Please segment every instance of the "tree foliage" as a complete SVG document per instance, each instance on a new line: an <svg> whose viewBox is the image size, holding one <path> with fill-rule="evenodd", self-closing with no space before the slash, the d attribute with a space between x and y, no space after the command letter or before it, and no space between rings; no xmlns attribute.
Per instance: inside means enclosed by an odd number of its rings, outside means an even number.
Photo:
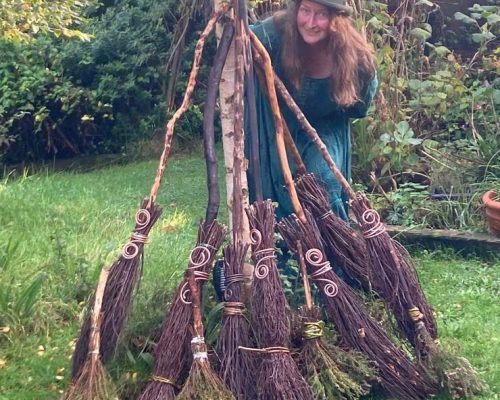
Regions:
<svg viewBox="0 0 500 400"><path fill-rule="evenodd" d="M150 136L157 130L163 128L167 115L163 95L166 84L166 71L164 67L170 47L174 28L179 17L180 5L177 1L153 2L146 0L125 0L116 3L111 2L100 9L100 15L91 18L81 27L94 38L89 42L63 40L52 35L40 35L32 42L13 42L0 39L0 87L0 160L7 164L23 161L36 161L52 157L65 157L90 153L119 152L130 149L136 141ZM203 22L201 17L192 22L183 59L177 93L181 97L191 63L198 28ZM184 119L179 129L180 134L201 131L201 114L197 105L203 99L203 91L198 91L189 119Z"/></svg>
<svg viewBox="0 0 500 400"><path fill-rule="evenodd" d="M2 0L0 10L0 36L7 40L16 41L30 41L34 35L41 33L52 33L57 36L76 37L82 40L88 41L90 37L86 34L75 28L84 21L83 12L87 7L96 5L96 0Z"/></svg>

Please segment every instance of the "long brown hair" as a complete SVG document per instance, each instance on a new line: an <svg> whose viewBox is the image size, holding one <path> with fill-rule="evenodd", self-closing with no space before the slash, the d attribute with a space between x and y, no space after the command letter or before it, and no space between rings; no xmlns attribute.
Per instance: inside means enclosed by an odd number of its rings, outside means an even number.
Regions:
<svg viewBox="0 0 500 400"><path fill-rule="evenodd" d="M333 66L330 78L330 96L340 107L348 107L360 100L360 93L364 82L374 76L375 70L375 62L373 49L364 36L355 29L348 15L331 11L328 44L328 51L332 56ZM297 27L297 11L301 1L291 1L286 11L278 12L274 17L278 28L282 33L281 62L286 76L295 88L299 90L301 82L304 77L304 71L300 49L303 41Z"/></svg>

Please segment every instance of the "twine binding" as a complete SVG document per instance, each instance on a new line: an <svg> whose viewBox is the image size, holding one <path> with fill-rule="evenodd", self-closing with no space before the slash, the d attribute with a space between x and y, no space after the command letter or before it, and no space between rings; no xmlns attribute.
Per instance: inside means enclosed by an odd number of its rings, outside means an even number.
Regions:
<svg viewBox="0 0 500 400"><path fill-rule="evenodd" d="M152 375L150 380L153 381L162 383L170 385L174 387L179 390L182 388L180 386L176 384L176 382L168 378L157 375Z"/></svg>
<svg viewBox="0 0 500 400"><path fill-rule="evenodd" d="M304 325L303 335L303 339L307 340L318 339L322 337L325 324L324 321L319 321L315 322L305 322Z"/></svg>
<svg viewBox="0 0 500 400"><path fill-rule="evenodd" d="M251 348L242 346L238 346L238 349L251 352L259 353L267 355L270 354L276 354L280 353L289 354L290 350L286 347L281 347L277 346L264 348Z"/></svg>
<svg viewBox="0 0 500 400"><path fill-rule="evenodd" d="M245 309L245 304L241 302L224 302L224 309L223 314L229 316L240 316L244 315Z"/></svg>

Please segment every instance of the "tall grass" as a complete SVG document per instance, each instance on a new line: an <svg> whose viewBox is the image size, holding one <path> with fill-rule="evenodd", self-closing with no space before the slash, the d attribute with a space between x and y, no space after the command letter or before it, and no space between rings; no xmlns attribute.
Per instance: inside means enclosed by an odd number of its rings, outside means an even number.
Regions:
<svg viewBox="0 0 500 400"><path fill-rule="evenodd" d="M38 173L0 182L0 399L56 399L67 383L69 360L78 330L83 309L96 281L100 267L113 261L129 237L134 225L134 215L143 197L148 194L157 163L153 161L112 167L88 173ZM457 348L476 365L493 390L482 399L493 399L494 393L500 390L500 378L498 334L498 298L500 282L497 264L461 259L449 253L421 254L417 259L424 287L437 311L443 346ZM180 280L190 251L195 242L198 221L203 216L207 198L203 160L200 154L171 160L158 201L165 209L162 217L151 233L145 252L144 273L125 335L152 335L161 322L172 290ZM132 399L140 383L148 378L151 356L124 342L118 348L117 359L110 369L120 385Z"/></svg>

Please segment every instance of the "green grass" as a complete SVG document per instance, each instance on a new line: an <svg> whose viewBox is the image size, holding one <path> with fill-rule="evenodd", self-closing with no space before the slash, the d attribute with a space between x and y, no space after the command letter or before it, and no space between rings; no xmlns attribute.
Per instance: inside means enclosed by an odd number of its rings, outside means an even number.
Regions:
<svg viewBox="0 0 500 400"><path fill-rule="evenodd" d="M70 359L85 303L92 290L101 267L114 261L129 237L134 225L134 215L143 197L148 196L157 163L152 161L112 167L88 173L39 173L0 183L0 399L57 399L68 382ZM480 399L494 399L500 388L500 378L498 333L500 309L498 302L500 282L498 264L460 258L449 252L420 253L416 258L423 285L438 314L442 345L467 357L478 369L492 390ZM199 154L171 160L157 202L164 207L163 215L152 231L146 250L143 277L127 328L127 334L149 335L161 322L171 293L181 278L189 252L195 242L197 223L204 215L207 195L204 174L204 162ZM122 388L131 394L148 376L152 358L130 349L125 341L118 349L117 360L109 367Z"/></svg>

